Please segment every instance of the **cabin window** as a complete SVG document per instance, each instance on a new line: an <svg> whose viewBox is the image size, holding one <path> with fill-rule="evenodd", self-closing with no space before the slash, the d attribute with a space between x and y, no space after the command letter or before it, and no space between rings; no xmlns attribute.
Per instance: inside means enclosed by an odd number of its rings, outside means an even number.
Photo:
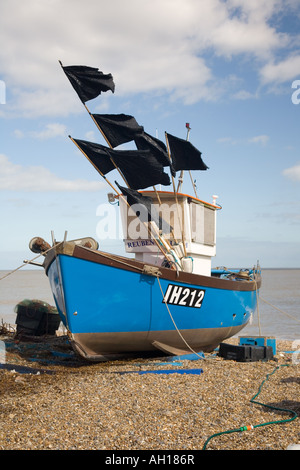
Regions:
<svg viewBox="0 0 300 470"><path fill-rule="evenodd" d="M215 246L215 215L214 210L201 204L192 203L190 206L191 210L191 238L193 242L211 246Z"/></svg>

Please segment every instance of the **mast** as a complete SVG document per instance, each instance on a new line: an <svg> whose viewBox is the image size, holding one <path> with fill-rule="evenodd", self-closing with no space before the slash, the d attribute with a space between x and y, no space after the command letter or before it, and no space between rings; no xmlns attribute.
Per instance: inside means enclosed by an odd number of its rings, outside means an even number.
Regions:
<svg viewBox="0 0 300 470"><path fill-rule="evenodd" d="M177 192L178 192L182 189L181 188L183 182L184 170L181 170L181 171L178 182ZM198 197L195 184L193 179L192 177L191 170L189 170L189 173L192 184L195 194L196 198L198 198ZM189 141L189 135L191 130L190 125L189 123L186 123L187 133L186 137L186 141Z"/></svg>
<svg viewBox="0 0 300 470"><path fill-rule="evenodd" d="M178 198L177 195L178 191L176 192L174 177L171 171L172 182L173 186L174 197L175 195L176 206L178 218L179 223L181 227L182 240L184 252L185 256L187 257L186 247L185 245L184 226L184 214L182 218L180 218L180 214ZM168 140L167 134L165 131L165 135L167 146L168 154L170 161L171 164L172 162L170 148Z"/></svg>

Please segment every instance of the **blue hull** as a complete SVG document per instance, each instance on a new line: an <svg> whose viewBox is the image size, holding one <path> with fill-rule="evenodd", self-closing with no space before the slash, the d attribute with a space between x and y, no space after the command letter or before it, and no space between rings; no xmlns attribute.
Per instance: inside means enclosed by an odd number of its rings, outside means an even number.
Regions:
<svg viewBox="0 0 300 470"><path fill-rule="evenodd" d="M114 257L110 262L108 256L77 247L74 253L68 254L63 250L49 257L46 270L59 313L75 347L83 356L92 359L100 359L111 355L132 352L161 350L170 354L191 352L191 348L195 351L210 351L225 339L236 334L246 325L256 309L258 283L251 281L233 281L203 276L182 274L178 275L169 269L161 269L159 275L151 275L143 273L143 264L129 260L122 258L118 263Z"/></svg>

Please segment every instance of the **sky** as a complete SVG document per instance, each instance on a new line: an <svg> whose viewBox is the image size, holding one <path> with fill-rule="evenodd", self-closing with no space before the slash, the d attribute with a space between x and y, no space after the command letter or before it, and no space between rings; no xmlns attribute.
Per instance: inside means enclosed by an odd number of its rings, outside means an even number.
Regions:
<svg viewBox="0 0 300 470"><path fill-rule="evenodd" d="M91 113L132 114L146 132L163 140L166 132L186 139L186 122L190 123L190 142L201 151L208 170L193 172L199 198L210 203L214 194L222 208L217 214L217 254L212 266L251 267L258 261L263 268L300 268L300 4L299 0L134 0L88 0L84 2L77 0L1 0L0 10L0 269L14 269L34 256L27 247L31 237L40 236L51 243L51 231L59 241L67 231L68 239L91 236L99 241L100 248L108 251L121 250L122 238L118 234L99 240L99 225L110 188L67 136L105 144L104 140L58 64L91 66L114 76L115 92L104 93L86 104ZM183 191L192 194L191 182L185 177ZM106 176L122 184L115 171Z"/></svg>

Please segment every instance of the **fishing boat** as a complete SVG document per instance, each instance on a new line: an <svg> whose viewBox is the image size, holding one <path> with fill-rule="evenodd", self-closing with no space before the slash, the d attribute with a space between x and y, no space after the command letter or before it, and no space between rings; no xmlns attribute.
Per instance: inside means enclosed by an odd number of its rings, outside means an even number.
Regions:
<svg viewBox="0 0 300 470"><path fill-rule="evenodd" d="M212 260L216 253L216 215L221 208L215 195L210 203L199 198L194 184L194 195L186 194L182 189L184 173L189 173L193 184L192 171L204 171L208 169L202 158L201 152L192 145L189 139L190 127L188 123L186 140L166 133L166 144L146 132L131 115L98 115L90 113L86 105L87 101L106 91L115 89L112 74L106 75L94 68L83 66L64 67L61 63L62 68L105 140L107 146L69 137L110 186L109 201L119 212L122 221L125 256L101 251L97 241L90 237L74 240L57 241L52 233L52 245L35 236L29 243L31 250L44 256L43 266L48 277L57 308L75 351L86 359L93 361L107 360L130 354L155 353L174 355L212 351L224 340L236 334L245 327L255 312L261 281L261 272L258 265L248 269L212 268ZM106 175L115 169L123 183L109 181ZM115 148L126 142L134 142L135 150L122 150ZM177 187L175 179L178 173Z"/></svg>

